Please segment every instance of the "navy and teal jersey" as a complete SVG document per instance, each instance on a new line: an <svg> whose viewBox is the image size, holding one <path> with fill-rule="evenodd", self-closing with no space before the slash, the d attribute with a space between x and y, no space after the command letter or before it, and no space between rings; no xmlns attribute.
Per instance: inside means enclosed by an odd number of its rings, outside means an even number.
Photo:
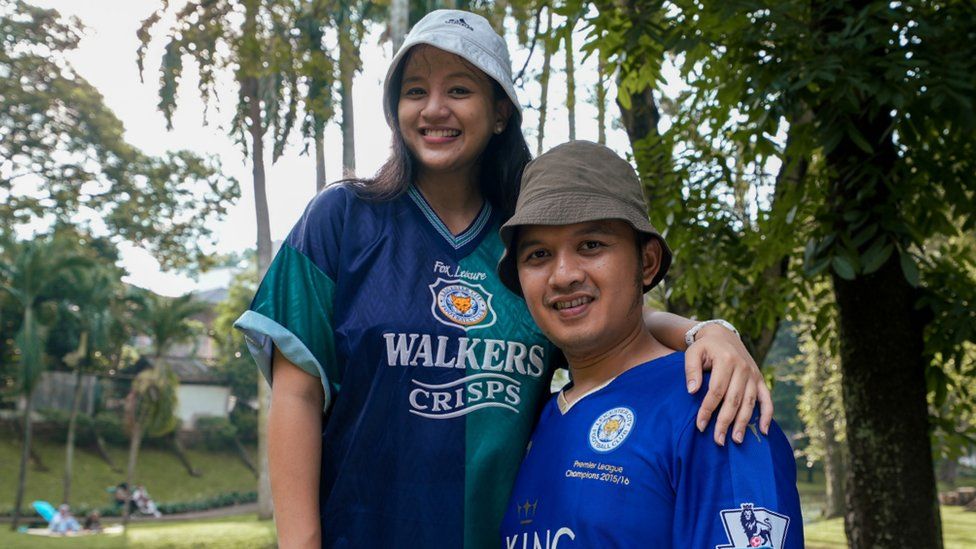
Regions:
<svg viewBox="0 0 976 549"><path fill-rule="evenodd" d="M635 547L717 549L756 547L786 549L803 548L803 536L793 451L781 430L774 423L766 437L758 429L758 415L752 419L743 443L718 446L712 439L713 425L700 434L694 423L704 392L690 396L685 389L684 353L674 353L629 369L604 386L568 405L561 394L550 400L543 410L519 472L500 532L505 549L544 547L552 549Z"/></svg>
<svg viewBox="0 0 976 549"><path fill-rule="evenodd" d="M347 186L326 189L312 201L276 255L248 311L237 321L263 374L270 382L272 345L301 369L321 379L326 396L320 500L324 547L495 547L501 519L532 425L549 392L550 362L555 350L532 321L523 301L503 287L494 270L503 249L498 233L499 217L487 202L469 228L457 236L449 231L415 188L391 201L362 200Z"/></svg>

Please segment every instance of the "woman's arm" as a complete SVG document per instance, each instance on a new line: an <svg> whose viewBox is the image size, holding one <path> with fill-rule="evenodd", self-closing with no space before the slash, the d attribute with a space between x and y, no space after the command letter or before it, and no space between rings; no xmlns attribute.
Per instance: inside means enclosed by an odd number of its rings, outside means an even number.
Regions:
<svg viewBox="0 0 976 549"><path fill-rule="evenodd" d="M695 393L700 388L703 370L712 370L708 391L695 421L700 432L704 430L714 412L722 405L716 420L714 441L723 446L729 426L733 424L733 440L741 442L758 398L760 406L760 430L766 435L774 412L771 395L758 367L737 335L719 325L707 325L696 334L695 343L687 348L683 335L697 323L674 314L664 312L645 310L644 315L645 324L654 337L669 347L685 351L686 378L689 393Z"/></svg>
<svg viewBox="0 0 976 549"><path fill-rule="evenodd" d="M321 455L321 432L324 395L320 380L304 371L289 361L275 349L273 360L272 402L269 417L269 448L268 453L271 485L279 547L284 549L321 547L321 527L319 513L319 490Z"/></svg>

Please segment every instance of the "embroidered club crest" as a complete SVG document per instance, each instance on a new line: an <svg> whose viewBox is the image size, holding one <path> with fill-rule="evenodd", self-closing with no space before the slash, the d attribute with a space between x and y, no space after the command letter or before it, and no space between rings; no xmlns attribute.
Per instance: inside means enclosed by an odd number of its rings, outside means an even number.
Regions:
<svg viewBox="0 0 976 549"><path fill-rule="evenodd" d="M495 314L491 307L492 294L488 293L480 284L473 284L459 279L449 280L438 278L436 282L429 286L433 299L431 310L435 318L443 324L468 330L478 328L483 328L493 325L495 321Z"/></svg>
<svg viewBox="0 0 976 549"><path fill-rule="evenodd" d="M609 410L600 415L590 429L589 440L590 445L595 451L603 453L612 451L624 442L634 426L635 420L633 411L625 407L618 407Z"/></svg>
<svg viewBox="0 0 976 549"><path fill-rule="evenodd" d="M761 507L756 507L751 503L742 503L739 509L722 510L720 514L726 534L730 542L730 545L717 545L716 549L761 548L776 549L783 549L789 524L789 517Z"/></svg>

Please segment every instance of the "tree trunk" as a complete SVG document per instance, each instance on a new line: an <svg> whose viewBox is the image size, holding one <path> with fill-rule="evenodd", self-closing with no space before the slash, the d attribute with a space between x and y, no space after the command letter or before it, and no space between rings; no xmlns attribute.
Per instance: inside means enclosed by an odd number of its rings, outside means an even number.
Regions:
<svg viewBox="0 0 976 549"><path fill-rule="evenodd" d="M235 447L238 455L247 468L257 477L260 475L254 465L244 446L241 442L239 437L235 434L234 439Z"/></svg>
<svg viewBox="0 0 976 549"><path fill-rule="evenodd" d="M844 484L846 476L846 467L843 447L837 440L837 434L835 426L835 421L831 418L825 418L823 426L824 436L824 467L826 490L825 505L823 511L823 518L827 519L842 516L844 512Z"/></svg>
<svg viewBox="0 0 976 549"><path fill-rule="evenodd" d="M320 192L326 187L326 174L324 144L324 125L317 120L315 122L315 132L314 141L316 165L316 192Z"/></svg>
<svg viewBox="0 0 976 549"><path fill-rule="evenodd" d="M489 15L488 19L496 33L503 37L505 36L505 30L504 23L508 5L510 3L506 0L495 0L494 4L494 8Z"/></svg>
<svg viewBox="0 0 976 549"><path fill-rule="evenodd" d="M250 119L249 131L252 142L253 185L254 189L257 232L257 256L258 281L263 278L270 264L272 257L272 244L270 236L270 226L263 158L263 137L265 129L262 123L259 89L257 77L247 76L242 83L243 90L247 99ZM272 518L273 510L271 498L270 481L266 457L261 462L258 484L258 516L262 519ZM267 409L269 400L266 395L262 399L262 391L266 392L266 383L258 379L258 422L259 449L266 455L267 449ZM245 27L252 29L256 27L256 9L247 9L245 17Z"/></svg>
<svg viewBox="0 0 976 549"><path fill-rule="evenodd" d="M32 464L35 471L44 472L48 472L50 469L44 462L41 457L36 451L32 445L29 452L29 463ZM26 434L24 428L24 426L19 423L13 422L17 434L22 441L26 440Z"/></svg>
<svg viewBox="0 0 976 549"><path fill-rule="evenodd" d="M186 450L176 431L174 431L170 436L171 449L186 470L188 475L192 477L198 477L202 476L200 472L193 467L186 452Z"/></svg>
<svg viewBox="0 0 976 549"><path fill-rule="evenodd" d="M409 0L392 0L390 7L390 22L392 45L392 53L394 54L398 51L404 40L408 30L409 22Z"/></svg>
<svg viewBox="0 0 976 549"><path fill-rule="evenodd" d="M942 541L930 442L923 354L923 325L915 319L916 294L905 279L896 254L877 272L848 281L833 274L834 288L839 312L845 412L848 426L848 451L851 469L848 477L846 529L851 549L903 547L904 539L919 547L942 548Z"/></svg>
<svg viewBox="0 0 976 549"><path fill-rule="evenodd" d="M23 424L24 438L19 470L17 490L15 500L11 528L12 531L16 531L19 525L20 513L26 485L27 466L31 451L32 433L32 423L31 416L33 405L33 392L32 390L25 396L25 401Z"/></svg>
<svg viewBox="0 0 976 549"><path fill-rule="evenodd" d="M606 87L607 79L605 62L602 57L598 57L598 80L596 90L596 99L598 130L597 142L602 145L606 145L606 111L607 91Z"/></svg>
<svg viewBox="0 0 976 549"><path fill-rule="evenodd" d="M70 498L75 445L77 417L79 410L82 390L81 375L80 369L76 368L74 374L74 379L75 387L73 392L72 407L69 420L67 438L65 446L65 466L63 484L63 495L62 499L63 503L70 504Z"/></svg>
<svg viewBox="0 0 976 549"><path fill-rule="evenodd" d="M141 424L140 426L138 417L133 421L127 465L126 483L128 487L128 495L123 506L122 524L125 528L129 522L131 511L131 496L134 490L135 473L139 451L143 434Z"/></svg>
<svg viewBox="0 0 976 549"><path fill-rule="evenodd" d="M541 92L539 108L539 117L537 139L537 148L536 155L539 156L544 152L543 147L547 115L547 108L549 84L551 69L551 60L553 52L553 47L548 40L544 41L543 63L542 70L539 77ZM546 36L552 33L552 10L546 7L547 13L547 19Z"/></svg>
<svg viewBox="0 0 976 549"><path fill-rule="evenodd" d="M95 449L101 458L110 468L114 473L123 473L122 469L117 466L106 449L104 440L97 428L96 424L93 420L91 424Z"/></svg>
<svg viewBox="0 0 976 549"><path fill-rule="evenodd" d="M258 480L258 516L262 519L270 519L273 515L273 505L270 482L268 454L268 416L270 408L271 393L270 386L260 378L257 396L259 404L258 409L258 467L259 471Z"/></svg>
<svg viewBox="0 0 976 549"><path fill-rule="evenodd" d="M957 458L945 458L939 463L938 470L938 480L945 483L951 487L955 487L958 478L959 468L959 462Z"/></svg>
<svg viewBox="0 0 976 549"><path fill-rule="evenodd" d="M576 122L575 109L576 105L575 90L575 69L573 37L573 31L575 27L575 19L571 19L567 21L567 29L565 55L566 53L566 84L567 88L566 105L568 113L569 139L571 141L576 139Z"/></svg>
<svg viewBox="0 0 976 549"><path fill-rule="evenodd" d="M343 178L355 177L356 170L353 102L353 79L355 70L353 64L353 57L351 38L347 35L342 35L343 31L340 28L339 47L340 92L342 116L341 122L343 161Z"/></svg>

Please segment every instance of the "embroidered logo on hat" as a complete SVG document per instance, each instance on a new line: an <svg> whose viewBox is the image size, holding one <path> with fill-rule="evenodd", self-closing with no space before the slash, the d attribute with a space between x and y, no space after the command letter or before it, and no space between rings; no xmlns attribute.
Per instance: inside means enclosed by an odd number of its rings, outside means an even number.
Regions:
<svg viewBox="0 0 976 549"><path fill-rule="evenodd" d="M455 19L453 18L448 20L444 23L448 24L460 26L469 30L470 31L474 31L474 28L467 23L465 21L463 18L459 18Z"/></svg>

